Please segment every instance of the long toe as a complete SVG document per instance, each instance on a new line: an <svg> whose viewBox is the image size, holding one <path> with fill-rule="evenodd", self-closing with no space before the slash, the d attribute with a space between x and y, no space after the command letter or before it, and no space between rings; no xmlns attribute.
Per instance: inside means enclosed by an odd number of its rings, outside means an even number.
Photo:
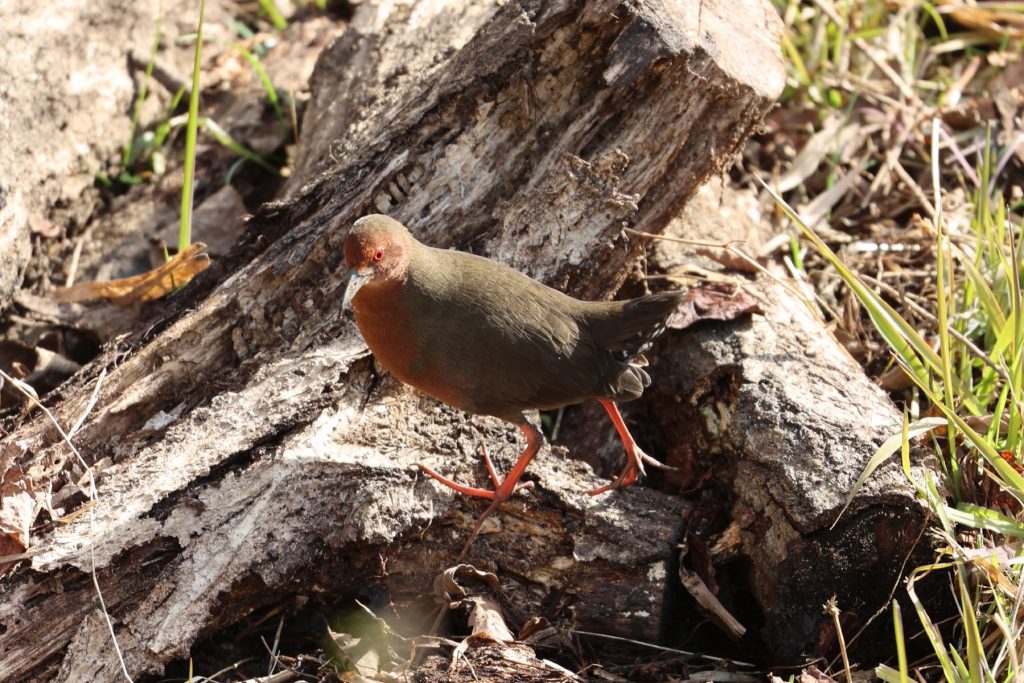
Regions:
<svg viewBox="0 0 1024 683"><path fill-rule="evenodd" d="M491 503L476 522L463 549L458 558L460 560L465 556L480 530L485 520L497 507L502 502L508 499L518 490L533 487L532 482L521 482L520 480L527 466L539 450L543 442L543 435L533 426L524 420L516 424L527 438L527 446L506 476L499 482L497 473L486 449L483 450L484 461L490 478L495 486L494 491L488 491L466 487L457 484L420 465L424 471L442 483L456 490L467 494L490 499Z"/></svg>
<svg viewBox="0 0 1024 683"><path fill-rule="evenodd" d="M638 479L636 467L631 463L614 479L609 483L589 491L587 495L597 495L612 490L634 484Z"/></svg>
<svg viewBox="0 0 1024 683"><path fill-rule="evenodd" d="M442 484L462 494L492 500L496 499L496 491L489 490L471 487L459 484L447 478L428 467L422 464L418 464L419 468L426 474L430 476ZM506 494L504 498L499 498L499 501L508 497Z"/></svg>
<svg viewBox="0 0 1024 683"><path fill-rule="evenodd" d="M627 463L621 472L609 483L587 492L590 495L597 495L615 489L632 485L636 483L640 476L647 475L643 467L641 455L644 453L637 448L635 452L627 454Z"/></svg>
<svg viewBox="0 0 1024 683"><path fill-rule="evenodd" d="M477 537L485 521L497 507L501 500L494 500L478 518L461 551L456 559L456 563L460 562L464 559L473 543Z"/></svg>

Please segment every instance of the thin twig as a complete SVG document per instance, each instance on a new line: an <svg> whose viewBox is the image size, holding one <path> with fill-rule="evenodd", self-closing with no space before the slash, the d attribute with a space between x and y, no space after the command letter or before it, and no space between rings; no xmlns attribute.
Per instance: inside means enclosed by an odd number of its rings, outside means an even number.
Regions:
<svg viewBox="0 0 1024 683"><path fill-rule="evenodd" d="M895 161L892 166L896 173L912 193L918 201L923 211L927 213L930 219L934 220L936 215L935 210L931 202L921 189L917 181L913 179L901 163Z"/></svg>
<svg viewBox="0 0 1024 683"><path fill-rule="evenodd" d="M74 284L77 274L81 255L85 241L85 234L77 239L73 250L66 280L64 286L69 288Z"/></svg>
<svg viewBox="0 0 1024 683"><path fill-rule="evenodd" d="M269 676L275 673L275 667L279 664L278 657L280 642L284 621L284 615L282 614L279 620L276 631L273 646L270 650L270 661L267 675ZM265 640L263 645L266 645Z"/></svg>
<svg viewBox="0 0 1024 683"><path fill-rule="evenodd" d="M762 265L737 247L738 241L724 243L699 240L692 240L639 231L626 227L625 232L633 235L650 239L665 241L693 246L698 246L721 249L737 256L761 274L771 279L805 304L817 320L821 320L821 313L805 295L772 273Z"/></svg>
<svg viewBox="0 0 1024 683"><path fill-rule="evenodd" d="M755 664L736 660L682 650L636 640L618 636L593 632L571 629L568 633L600 638L619 642L623 642L651 649L709 661L719 663L727 663L745 667L755 667Z"/></svg>
<svg viewBox="0 0 1024 683"><path fill-rule="evenodd" d="M919 107L924 107L923 103L914 91L904 80L885 60L881 59L863 39L858 37L853 39L852 43L867 56L874 66L880 70L897 88L904 97ZM828 16L830 20L838 26L843 26L845 22L832 5L825 0L814 0L815 4Z"/></svg>
<svg viewBox="0 0 1024 683"><path fill-rule="evenodd" d="M832 617L839 645L840 652L843 662L846 679L847 683L852 683L852 674L848 657L844 634L840 620L840 612L837 603L836 596L833 595L827 602L823 610Z"/></svg>
<svg viewBox="0 0 1024 683"><path fill-rule="evenodd" d="M85 408L77 421L68 432L68 439L72 438L80 430L86 419L96 404L101 388L107 372L106 368L103 368L97 380L95 387Z"/></svg>
<svg viewBox="0 0 1024 683"><path fill-rule="evenodd" d="M89 477L89 485L88 496L94 504L89 508L90 541L95 540L95 509L99 503L98 492L93 471L49 409L39 401L31 387L0 370L0 376L5 382L9 382L31 402L41 410L58 431ZM99 583L96 569L95 542L90 542L91 577L103 615L110 633L114 650L118 658L124 678L130 683L134 682L128 671ZM98 394L100 385L105 376L105 370L100 376L94 391L94 399ZM91 409L96 401L91 400L86 408ZM76 424L85 421L83 415Z"/></svg>
<svg viewBox="0 0 1024 683"><path fill-rule="evenodd" d="M858 640L867 630L874 621L888 610L903 579L907 565L924 534L928 531L929 527L927 524L923 524L920 531L912 544L910 544L909 549L903 560L887 599L883 605L867 620L850 640L846 647L852 648ZM834 666L839 656L838 654L828 665L829 669Z"/></svg>

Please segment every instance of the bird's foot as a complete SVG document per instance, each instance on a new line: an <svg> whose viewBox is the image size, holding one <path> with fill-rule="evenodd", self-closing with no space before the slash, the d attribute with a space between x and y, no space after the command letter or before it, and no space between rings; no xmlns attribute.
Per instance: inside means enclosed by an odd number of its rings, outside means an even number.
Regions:
<svg viewBox="0 0 1024 683"><path fill-rule="evenodd" d="M423 472L443 484L462 494L492 500L499 503L509 498L520 490L533 488L533 481L521 482L517 480L500 479L494 466L486 446L482 445L481 450L482 457L489 476L494 486L493 490L471 487L459 484L422 464L418 465Z"/></svg>
<svg viewBox="0 0 1024 683"><path fill-rule="evenodd" d="M637 471L634 465L630 462L614 480L607 484L591 490L586 493L592 496L597 495L619 488L632 485L636 482L638 478Z"/></svg>
<svg viewBox="0 0 1024 683"><path fill-rule="evenodd" d="M462 550L456 559L457 563L463 559L482 528L485 521L499 505L520 490L534 488L534 482L530 481L523 482L506 480L499 483L495 472L485 449L485 456L489 474L495 484L495 490L489 490L465 486L457 483L447 478L422 464L418 465L421 470L439 482L457 491L466 495L488 499L492 502L478 518Z"/></svg>
<svg viewBox="0 0 1024 683"><path fill-rule="evenodd" d="M643 460L649 457L634 444L633 449L627 449L627 463L621 472L609 483L587 492L590 495L598 495L614 489L633 485L637 482L640 476L647 476L643 466Z"/></svg>
<svg viewBox="0 0 1024 683"><path fill-rule="evenodd" d="M527 438L527 446L504 479L500 479L486 448L481 449L486 469L495 489L489 490L460 485L423 465L419 465L422 471L441 483L463 494L487 499L491 501L487 508L478 518L466 543L456 561L461 561L479 533L484 522L499 505L520 490L534 487L532 482L519 482L529 463L539 450L543 442L543 436L539 431L524 420L517 425Z"/></svg>
<svg viewBox="0 0 1024 683"><path fill-rule="evenodd" d="M484 453L488 472L495 485L495 490L480 489L461 485L443 476L422 464L418 465L422 471L441 483L457 491L466 495L488 499L492 502L477 519L462 550L455 561L460 562L467 554L471 546L478 535L485 521L500 504L522 489L532 489L535 483L531 481L522 482L506 480L502 482L498 482L496 473L485 448Z"/></svg>

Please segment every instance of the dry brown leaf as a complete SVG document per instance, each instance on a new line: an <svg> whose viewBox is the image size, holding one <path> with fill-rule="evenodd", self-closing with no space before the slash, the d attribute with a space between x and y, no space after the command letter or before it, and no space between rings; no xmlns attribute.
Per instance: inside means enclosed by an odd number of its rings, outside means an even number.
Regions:
<svg viewBox="0 0 1024 683"><path fill-rule="evenodd" d="M27 548L29 541L29 530L37 515L40 508L35 499L35 489L19 467L11 467L4 475L0 490L0 532L15 542L18 552Z"/></svg>
<svg viewBox="0 0 1024 683"><path fill-rule="evenodd" d="M728 269L740 272L749 273L755 273L759 272L756 261L735 247L728 249L713 249L700 247L696 249L696 253L706 257L718 263ZM710 275L708 279L715 281L726 281L725 278L717 277Z"/></svg>
<svg viewBox="0 0 1024 683"><path fill-rule="evenodd" d="M901 366L896 365L885 371L877 380L879 387L888 392L892 393L906 390L916 385Z"/></svg>
<svg viewBox="0 0 1024 683"><path fill-rule="evenodd" d="M136 276L104 282L82 282L66 288L58 288L55 293L56 300L65 303L104 300L119 306L129 306L154 300L162 297L182 286L208 267L210 262L209 256L203 251L206 245L202 243L194 243L159 267L147 272Z"/></svg>
<svg viewBox="0 0 1024 683"><path fill-rule="evenodd" d="M512 642L516 639L507 626L498 602L490 596L476 596L467 599L473 604L468 620L474 636L486 635L499 642Z"/></svg>
<svg viewBox="0 0 1024 683"><path fill-rule="evenodd" d="M29 224L32 232L46 238L53 239L57 238L62 234L63 230L61 226L37 214L29 214Z"/></svg>
<svg viewBox="0 0 1024 683"><path fill-rule="evenodd" d="M710 283L701 287L688 291L684 301L668 319L665 324L669 329L682 330L700 320L710 320L727 321L762 311L752 296L737 286L723 283Z"/></svg>
<svg viewBox="0 0 1024 683"><path fill-rule="evenodd" d="M484 583L495 592L500 592L500 583L496 575L490 572L478 570L473 565L459 564L448 568L434 579L434 592L437 597L443 600L450 600L465 597L468 593L459 581L478 581Z"/></svg>
<svg viewBox="0 0 1024 683"><path fill-rule="evenodd" d="M541 616L534 616L527 620L519 631L518 640L525 641L536 634L550 630L552 628L550 622L545 618Z"/></svg>
<svg viewBox="0 0 1024 683"><path fill-rule="evenodd" d="M799 679L800 683L837 683L835 679L822 672L813 665L801 672Z"/></svg>
<svg viewBox="0 0 1024 683"><path fill-rule="evenodd" d="M1018 38L1024 37L1024 16L1019 11L994 9L966 3L961 0L939 0L937 4L943 7L956 21L964 26L996 35L1001 37Z"/></svg>
<svg viewBox="0 0 1024 683"><path fill-rule="evenodd" d="M9 368L9 374L32 388L37 395L43 395L58 386L80 369L80 365L55 352L41 346L29 347L16 340L0 340L0 368ZM17 387L0 382L0 408L22 405L27 397Z"/></svg>

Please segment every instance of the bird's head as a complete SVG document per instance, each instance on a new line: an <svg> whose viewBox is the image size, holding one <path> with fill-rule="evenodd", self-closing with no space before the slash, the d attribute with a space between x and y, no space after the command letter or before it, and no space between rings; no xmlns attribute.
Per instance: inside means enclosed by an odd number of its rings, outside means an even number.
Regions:
<svg viewBox="0 0 1024 683"><path fill-rule="evenodd" d="M343 299L343 307L348 307L360 289L388 283L402 282L406 275L410 256L409 252L415 241L411 234L401 223L385 215L373 214L361 218L356 221L345 240L343 250L345 264L351 272Z"/></svg>

